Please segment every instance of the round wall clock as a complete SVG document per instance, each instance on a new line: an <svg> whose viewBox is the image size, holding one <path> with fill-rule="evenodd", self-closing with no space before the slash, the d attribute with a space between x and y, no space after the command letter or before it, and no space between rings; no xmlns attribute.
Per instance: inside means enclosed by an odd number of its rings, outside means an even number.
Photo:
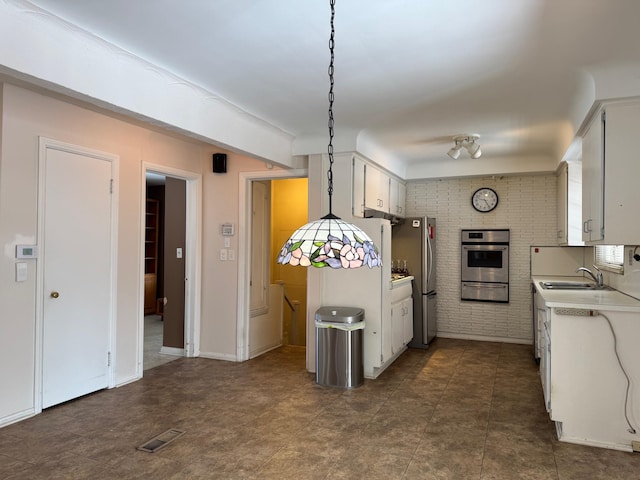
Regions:
<svg viewBox="0 0 640 480"><path fill-rule="evenodd" d="M498 203L498 196L495 190L487 187L483 187L475 191L472 196L471 202L473 207L479 212L485 213L491 211L495 209Z"/></svg>

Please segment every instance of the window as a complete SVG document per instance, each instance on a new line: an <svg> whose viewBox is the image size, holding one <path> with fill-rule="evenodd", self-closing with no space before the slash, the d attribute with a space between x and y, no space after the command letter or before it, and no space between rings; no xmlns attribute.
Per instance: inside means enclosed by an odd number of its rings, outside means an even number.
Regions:
<svg viewBox="0 0 640 480"><path fill-rule="evenodd" d="M596 245L594 249L594 262L597 267L602 269L608 271L620 274L624 273L624 245Z"/></svg>

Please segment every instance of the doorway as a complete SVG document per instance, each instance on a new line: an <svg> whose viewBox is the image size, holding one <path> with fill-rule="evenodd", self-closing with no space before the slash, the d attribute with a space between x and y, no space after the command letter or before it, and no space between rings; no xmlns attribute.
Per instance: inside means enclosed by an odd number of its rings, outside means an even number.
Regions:
<svg viewBox="0 0 640 480"><path fill-rule="evenodd" d="M200 221L201 175L162 166L145 164L143 223L143 297L140 327L140 346L139 363L142 369L146 370L183 356L195 356L199 355L200 293L200 263L201 227Z"/></svg>
<svg viewBox="0 0 640 480"><path fill-rule="evenodd" d="M155 173L146 173L146 192L144 270L144 349L143 366L144 370L169 362L184 355L185 293L185 272L186 186L185 180Z"/></svg>
<svg viewBox="0 0 640 480"><path fill-rule="evenodd" d="M267 183L271 188L275 181L289 179L307 179L307 170L282 171L245 172L240 174L240 192L239 205L240 209L239 230L244 233L239 236L238 261L239 273L238 300L237 350L236 357L238 361L248 360L250 356L252 301L251 295L252 263L256 253L252 252L253 224L253 200L252 195L254 182ZM269 242L264 242L271 247L263 249L263 254L274 260L273 248L279 250L282 245L276 245L280 239L274 238L273 225L277 225L278 221L271 216L270 221L272 226L269 231ZM300 308L300 315L306 320L306 312ZM274 282L274 277L270 274L269 279ZM303 295L306 302L306 290ZM288 236L294 231L290 230ZM301 272L306 278L306 273ZM285 304L285 316L287 306ZM271 267L272 273L275 268Z"/></svg>
<svg viewBox="0 0 640 480"><path fill-rule="evenodd" d="M306 346L306 337L307 273L305 268L297 268L287 265L279 265L276 261L282 247L294 230L308 222L308 179L296 178L292 179L271 180L271 247L269 253L270 275L272 284L279 284L283 286L285 299L283 307L283 345Z"/></svg>

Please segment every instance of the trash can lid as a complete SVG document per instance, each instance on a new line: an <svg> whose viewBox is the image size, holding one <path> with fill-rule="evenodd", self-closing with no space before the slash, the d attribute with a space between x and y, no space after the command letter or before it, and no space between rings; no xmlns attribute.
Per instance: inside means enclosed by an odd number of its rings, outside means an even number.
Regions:
<svg viewBox="0 0 640 480"><path fill-rule="evenodd" d="M317 309L315 317L316 321L323 321L337 323L354 323L362 321L364 318L364 309L356 307L343 307L327 306Z"/></svg>

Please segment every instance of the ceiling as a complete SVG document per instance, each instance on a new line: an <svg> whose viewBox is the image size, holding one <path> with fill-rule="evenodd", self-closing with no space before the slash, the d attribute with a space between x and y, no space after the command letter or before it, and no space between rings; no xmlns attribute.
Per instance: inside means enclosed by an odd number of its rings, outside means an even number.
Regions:
<svg viewBox="0 0 640 480"><path fill-rule="evenodd" d="M495 159L560 160L576 131L571 122L577 96L587 73L617 65L640 65L640 29L636 28L640 12L640 1L626 0L337 0L335 23L335 98L334 111L336 132L347 132L355 137L366 138L408 166L436 162L456 162L446 155L455 135L470 133L480 135L484 161ZM134 54L224 98L244 110L293 135L296 139L323 138L326 152L330 6L328 0L179 0L30 0L34 4Z"/></svg>

